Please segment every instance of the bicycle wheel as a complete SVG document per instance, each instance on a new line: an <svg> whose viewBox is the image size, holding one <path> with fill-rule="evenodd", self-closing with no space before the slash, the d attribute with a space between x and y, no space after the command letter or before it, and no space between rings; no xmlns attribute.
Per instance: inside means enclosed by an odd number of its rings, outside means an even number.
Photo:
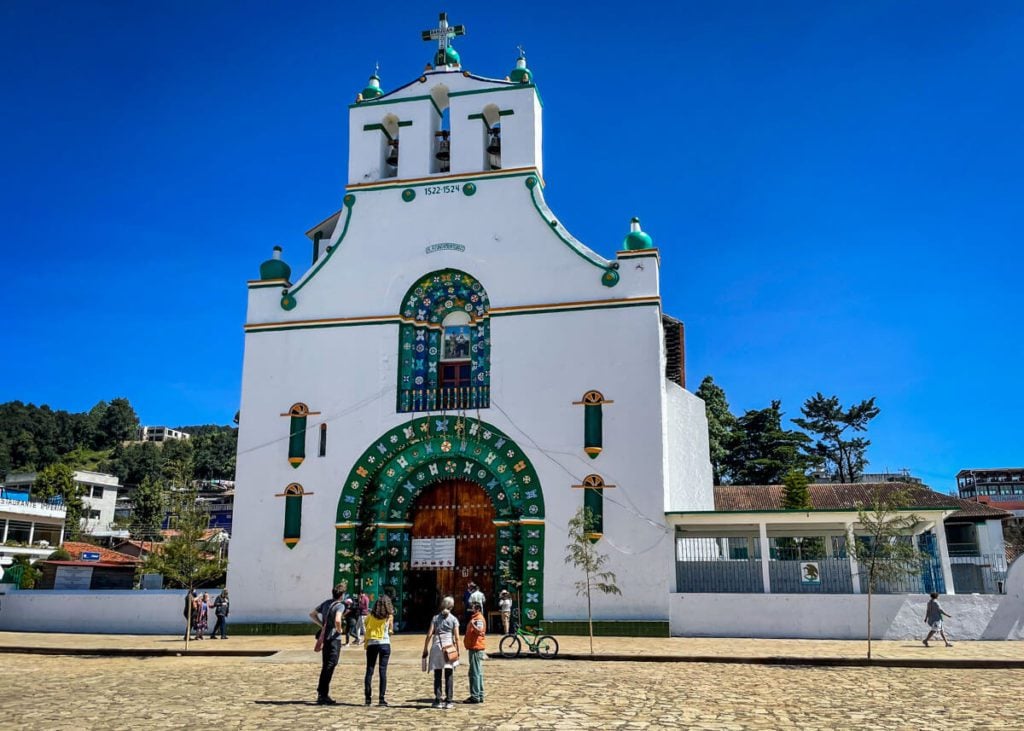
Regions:
<svg viewBox="0 0 1024 731"><path fill-rule="evenodd" d="M499 653L506 658L517 657L521 654L522 644L518 636L510 634L502 637L499 644Z"/></svg>
<svg viewBox="0 0 1024 731"><path fill-rule="evenodd" d="M538 638L536 646L538 655L544 659L549 659L553 658L558 654L559 648L558 642L554 637L547 635L543 635Z"/></svg>

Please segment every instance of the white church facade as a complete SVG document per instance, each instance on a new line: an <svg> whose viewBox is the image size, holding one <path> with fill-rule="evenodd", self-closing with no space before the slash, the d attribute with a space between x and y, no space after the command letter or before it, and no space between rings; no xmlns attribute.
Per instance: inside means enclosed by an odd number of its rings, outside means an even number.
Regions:
<svg viewBox="0 0 1024 731"><path fill-rule="evenodd" d="M450 43L458 31L442 17L433 64L408 84L383 94L376 75L350 108L348 183L340 211L307 232L313 243L312 264L294 276L277 251L249 284L237 468L237 489L228 582L238 622L300 622L337 582L393 596L403 626L422 625L443 593L460 597L470 579L481 585L490 600L502 587L517 589L524 623L585 619L586 601L576 593L577 570L565 563L568 521L585 504L597 519L593 538L616 574L622 595L595 597L594 619L668 622L675 583L675 530L666 513L714 509L704 403L685 390L682 325L662 312L658 251L635 219L620 250L608 259L574 238L544 201L541 98L523 57L505 79L484 78L465 70Z"/></svg>

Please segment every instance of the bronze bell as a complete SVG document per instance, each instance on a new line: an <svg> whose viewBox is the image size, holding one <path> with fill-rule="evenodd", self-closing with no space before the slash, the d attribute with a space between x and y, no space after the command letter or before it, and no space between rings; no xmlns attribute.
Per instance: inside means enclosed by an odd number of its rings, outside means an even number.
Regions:
<svg viewBox="0 0 1024 731"><path fill-rule="evenodd" d="M389 166L396 167L398 163L398 153L399 141L397 138L390 140L387 155L385 161Z"/></svg>
<svg viewBox="0 0 1024 731"><path fill-rule="evenodd" d="M488 144L486 148L487 153L491 155L500 155L501 151L501 144L500 127L493 127L489 132Z"/></svg>
<svg viewBox="0 0 1024 731"><path fill-rule="evenodd" d="M449 132L446 130L442 130L435 134L439 137L436 155L436 159L446 162L450 160L450 147Z"/></svg>

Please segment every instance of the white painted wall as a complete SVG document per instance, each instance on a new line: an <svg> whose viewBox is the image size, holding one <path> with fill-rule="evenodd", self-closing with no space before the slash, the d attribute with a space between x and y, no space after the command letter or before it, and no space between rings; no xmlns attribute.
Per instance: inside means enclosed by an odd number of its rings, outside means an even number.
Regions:
<svg viewBox="0 0 1024 731"><path fill-rule="evenodd" d="M52 632L67 633L172 634L183 635L184 621L182 614L185 590L135 591L9 591L5 595L0 589L0 631ZM215 599L216 592L210 592Z"/></svg>
<svg viewBox="0 0 1024 731"><path fill-rule="evenodd" d="M671 381L665 380L665 388L667 417L665 421L667 444L668 479L665 494L665 511L690 510L714 510L713 472L709 456L709 437L705 405L702 400Z"/></svg>
<svg viewBox="0 0 1024 731"><path fill-rule="evenodd" d="M865 639L867 595L745 594L672 594L670 632L675 636L741 637L819 639ZM1024 562L1018 561L1011 566L1005 595L944 595L938 599L943 609L953 616L943 622L950 640L1024 640ZM875 595L872 599L873 612L872 633L874 639L921 640L928 631L923 619L928 595Z"/></svg>

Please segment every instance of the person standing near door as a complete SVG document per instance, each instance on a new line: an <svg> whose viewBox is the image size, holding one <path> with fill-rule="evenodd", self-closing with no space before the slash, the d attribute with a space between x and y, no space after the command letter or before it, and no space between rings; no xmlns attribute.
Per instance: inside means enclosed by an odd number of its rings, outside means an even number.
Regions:
<svg viewBox="0 0 1024 731"><path fill-rule="evenodd" d="M364 680L365 705L370 705L372 700L372 678L375 665L379 660L379 683L378 706L389 706L386 700L387 680L387 670L391 652L390 636L394 629L394 610L390 598L385 595L378 598L366 620L366 670Z"/></svg>
<svg viewBox="0 0 1024 731"><path fill-rule="evenodd" d="M485 655L486 622L482 610L482 605L474 602L471 606L472 613L465 632L464 642L469 658L469 675L470 697L463 702L470 704L479 704L484 702L483 666L482 661Z"/></svg>

